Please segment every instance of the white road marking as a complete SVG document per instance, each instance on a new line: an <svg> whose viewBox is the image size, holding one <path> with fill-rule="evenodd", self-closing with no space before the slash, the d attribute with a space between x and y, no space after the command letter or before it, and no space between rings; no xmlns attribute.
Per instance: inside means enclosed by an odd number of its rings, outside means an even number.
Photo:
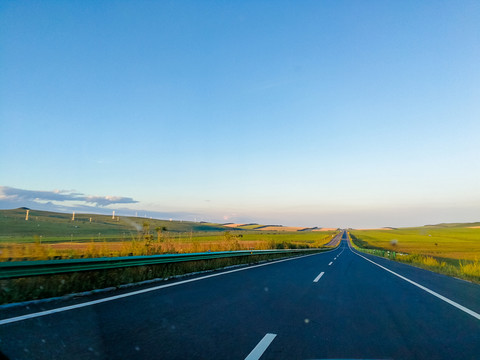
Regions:
<svg viewBox="0 0 480 360"><path fill-rule="evenodd" d="M333 262L331 262L328 264L329 266L333 264Z"/></svg>
<svg viewBox="0 0 480 360"><path fill-rule="evenodd" d="M314 280L313 282L318 282L320 278L324 275L324 272L321 272Z"/></svg>
<svg viewBox="0 0 480 360"><path fill-rule="evenodd" d="M285 259L267 263L260 264L238 269L231 270L223 272L186 280L181 281L158 286L109 297L78 304L58 308L30 314L0 320L0 326L6 324L25 320L62 312L76 309L98 304L119 299L141 294L166 288L188 283L210 278L247 270L259 267L271 265L278 263L302 258L322 254L325 252L320 253L317 253Z"/></svg>
<svg viewBox="0 0 480 360"><path fill-rule="evenodd" d="M406 281L419 288L442 300L477 319L480 320L480 314L473 311L440 294L407 278L381 265L353 251L350 246L350 250L356 255L361 257L379 267Z"/></svg>
<svg viewBox="0 0 480 360"><path fill-rule="evenodd" d="M258 360L263 354L274 339L277 335L275 334L267 333L245 359L246 360Z"/></svg>

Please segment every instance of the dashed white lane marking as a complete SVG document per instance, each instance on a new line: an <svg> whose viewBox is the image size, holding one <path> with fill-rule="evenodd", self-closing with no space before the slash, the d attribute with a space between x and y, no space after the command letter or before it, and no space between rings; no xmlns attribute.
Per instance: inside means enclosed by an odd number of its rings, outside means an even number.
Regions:
<svg viewBox="0 0 480 360"><path fill-rule="evenodd" d="M186 280L181 281L158 286L122 294L105 298L64 307L57 308L40 312L0 320L0 326L6 324L25 320L57 313L76 309L98 304L119 299L154 291L161 289L197 281L205 279L224 275L241 271L243 271L259 267L271 265L278 263L322 254L323 253L316 253L307 255L290 258L267 263L260 264L238 269L231 270L223 272Z"/></svg>
<svg viewBox="0 0 480 360"><path fill-rule="evenodd" d="M331 262L328 264L329 266L333 264L333 262Z"/></svg>
<svg viewBox="0 0 480 360"><path fill-rule="evenodd" d="M274 339L277 335L275 334L267 333L245 359L246 360L258 360L263 354Z"/></svg>
<svg viewBox="0 0 480 360"><path fill-rule="evenodd" d="M442 300L477 319L480 320L480 314L477 313L459 304L454 301L449 299L444 296L439 294L434 291L411 280L385 267L359 254L355 252L350 248L351 251L356 255L361 257L379 267L406 281L419 288Z"/></svg>
<svg viewBox="0 0 480 360"><path fill-rule="evenodd" d="M324 275L324 272L321 272L314 280L313 282L318 282L320 278Z"/></svg>

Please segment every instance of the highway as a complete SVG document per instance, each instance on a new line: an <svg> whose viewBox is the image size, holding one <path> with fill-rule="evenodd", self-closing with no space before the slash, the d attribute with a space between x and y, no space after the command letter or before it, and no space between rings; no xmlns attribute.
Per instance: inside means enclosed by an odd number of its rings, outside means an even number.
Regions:
<svg viewBox="0 0 480 360"><path fill-rule="evenodd" d="M0 308L0 350L9 359L280 359L480 359L480 286L472 283L357 252L350 248L345 232L339 247L329 252L200 275L120 292L113 292L85 298L32 305L28 307Z"/></svg>

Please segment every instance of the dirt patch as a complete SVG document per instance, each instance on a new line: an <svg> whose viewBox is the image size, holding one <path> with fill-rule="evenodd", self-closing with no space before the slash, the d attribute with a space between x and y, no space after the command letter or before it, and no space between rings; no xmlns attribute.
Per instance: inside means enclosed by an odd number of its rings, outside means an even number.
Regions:
<svg viewBox="0 0 480 360"><path fill-rule="evenodd" d="M297 227L271 226L266 226L257 229L255 230L268 231L298 231L306 229L307 228L301 227Z"/></svg>
<svg viewBox="0 0 480 360"><path fill-rule="evenodd" d="M227 224L222 226L227 227L234 228L239 227L245 224Z"/></svg>

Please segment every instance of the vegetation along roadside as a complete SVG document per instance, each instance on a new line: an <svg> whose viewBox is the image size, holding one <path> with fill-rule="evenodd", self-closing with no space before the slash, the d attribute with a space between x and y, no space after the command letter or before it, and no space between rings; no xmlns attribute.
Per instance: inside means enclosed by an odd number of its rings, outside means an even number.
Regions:
<svg viewBox="0 0 480 360"><path fill-rule="evenodd" d="M350 230L349 233L354 247L360 251L406 263L432 271L474 282L480 284L480 232L479 223L470 223L466 224L442 224L411 228L364 230Z"/></svg>

